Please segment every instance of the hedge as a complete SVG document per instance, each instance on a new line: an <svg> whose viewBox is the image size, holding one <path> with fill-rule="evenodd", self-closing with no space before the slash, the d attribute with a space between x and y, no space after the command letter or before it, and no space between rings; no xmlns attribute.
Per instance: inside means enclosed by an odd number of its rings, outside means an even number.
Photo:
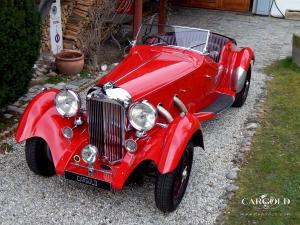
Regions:
<svg viewBox="0 0 300 225"><path fill-rule="evenodd" d="M32 68L39 55L41 34L41 18L36 5L35 0L1 0L0 15L0 96L0 107L2 107L17 100L22 95L27 92L28 85L32 77Z"/></svg>

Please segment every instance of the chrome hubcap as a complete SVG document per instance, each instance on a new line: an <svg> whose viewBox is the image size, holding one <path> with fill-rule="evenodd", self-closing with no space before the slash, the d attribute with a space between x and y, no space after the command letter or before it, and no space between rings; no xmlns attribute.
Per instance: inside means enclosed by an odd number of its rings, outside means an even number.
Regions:
<svg viewBox="0 0 300 225"><path fill-rule="evenodd" d="M243 98L246 99L246 97L247 97L250 85L250 81L248 79L245 84L245 89L243 94Z"/></svg>
<svg viewBox="0 0 300 225"><path fill-rule="evenodd" d="M187 168L188 170L187 166L186 166L183 171L182 174L182 178L181 183L183 183L187 177L188 173Z"/></svg>

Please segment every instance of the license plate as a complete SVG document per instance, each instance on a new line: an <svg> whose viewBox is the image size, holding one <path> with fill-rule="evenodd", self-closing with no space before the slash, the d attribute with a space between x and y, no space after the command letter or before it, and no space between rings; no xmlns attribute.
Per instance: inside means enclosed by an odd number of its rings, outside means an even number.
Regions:
<svg viewBox="0 0 300 225"><path fill-rule="evenodd" d="M65 178L71 180L91 186L96 187L107 190L111 190L111 185L108 183L103 181L88 177L74 173L67 171L65 171Z"/></svg>

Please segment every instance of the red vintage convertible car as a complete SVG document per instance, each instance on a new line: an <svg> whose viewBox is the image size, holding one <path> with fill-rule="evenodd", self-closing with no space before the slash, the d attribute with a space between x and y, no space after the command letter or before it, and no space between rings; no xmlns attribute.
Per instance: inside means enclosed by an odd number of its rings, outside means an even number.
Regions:
<svg viewBox="0 0 300 225"><path fill-rule="evenodd" d="M249 48L238 48L234 39L202 29L174 26L164 26L144 25L141 30L128 55L114 70L104 77L90 89L86 97L86 109L82 107L78 93L68 89L59 90L55 89L44 90L30 102L21 119L16 136L18 142L26 140L26 159L30 169L37 174L44 176L61 175L68 179L109 190L121 189L130 175L145 172L145 168L155 172L156 177L155 188L155 201L158 208L166 213L175 210L183 198L188 182L193 160L193 148L197 146L204 147L201 121L211 119L230 106L241 107L246 100L251 79L251 70L254 59L253 51Z"/></svg>

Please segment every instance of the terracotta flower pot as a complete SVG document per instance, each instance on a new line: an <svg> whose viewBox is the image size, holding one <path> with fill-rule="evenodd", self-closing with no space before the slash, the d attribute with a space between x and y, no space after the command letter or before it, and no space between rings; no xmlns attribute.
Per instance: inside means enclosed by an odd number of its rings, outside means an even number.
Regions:
<svg viewBox="0 0 300 225"><path fill-rule="evenodd" d="M77 74L81 72L84 66L84 54L78 51L74 51L70 50L71 51L64 51L56 55L56 67L58 71L62 74L71 75Z"/></svg>

